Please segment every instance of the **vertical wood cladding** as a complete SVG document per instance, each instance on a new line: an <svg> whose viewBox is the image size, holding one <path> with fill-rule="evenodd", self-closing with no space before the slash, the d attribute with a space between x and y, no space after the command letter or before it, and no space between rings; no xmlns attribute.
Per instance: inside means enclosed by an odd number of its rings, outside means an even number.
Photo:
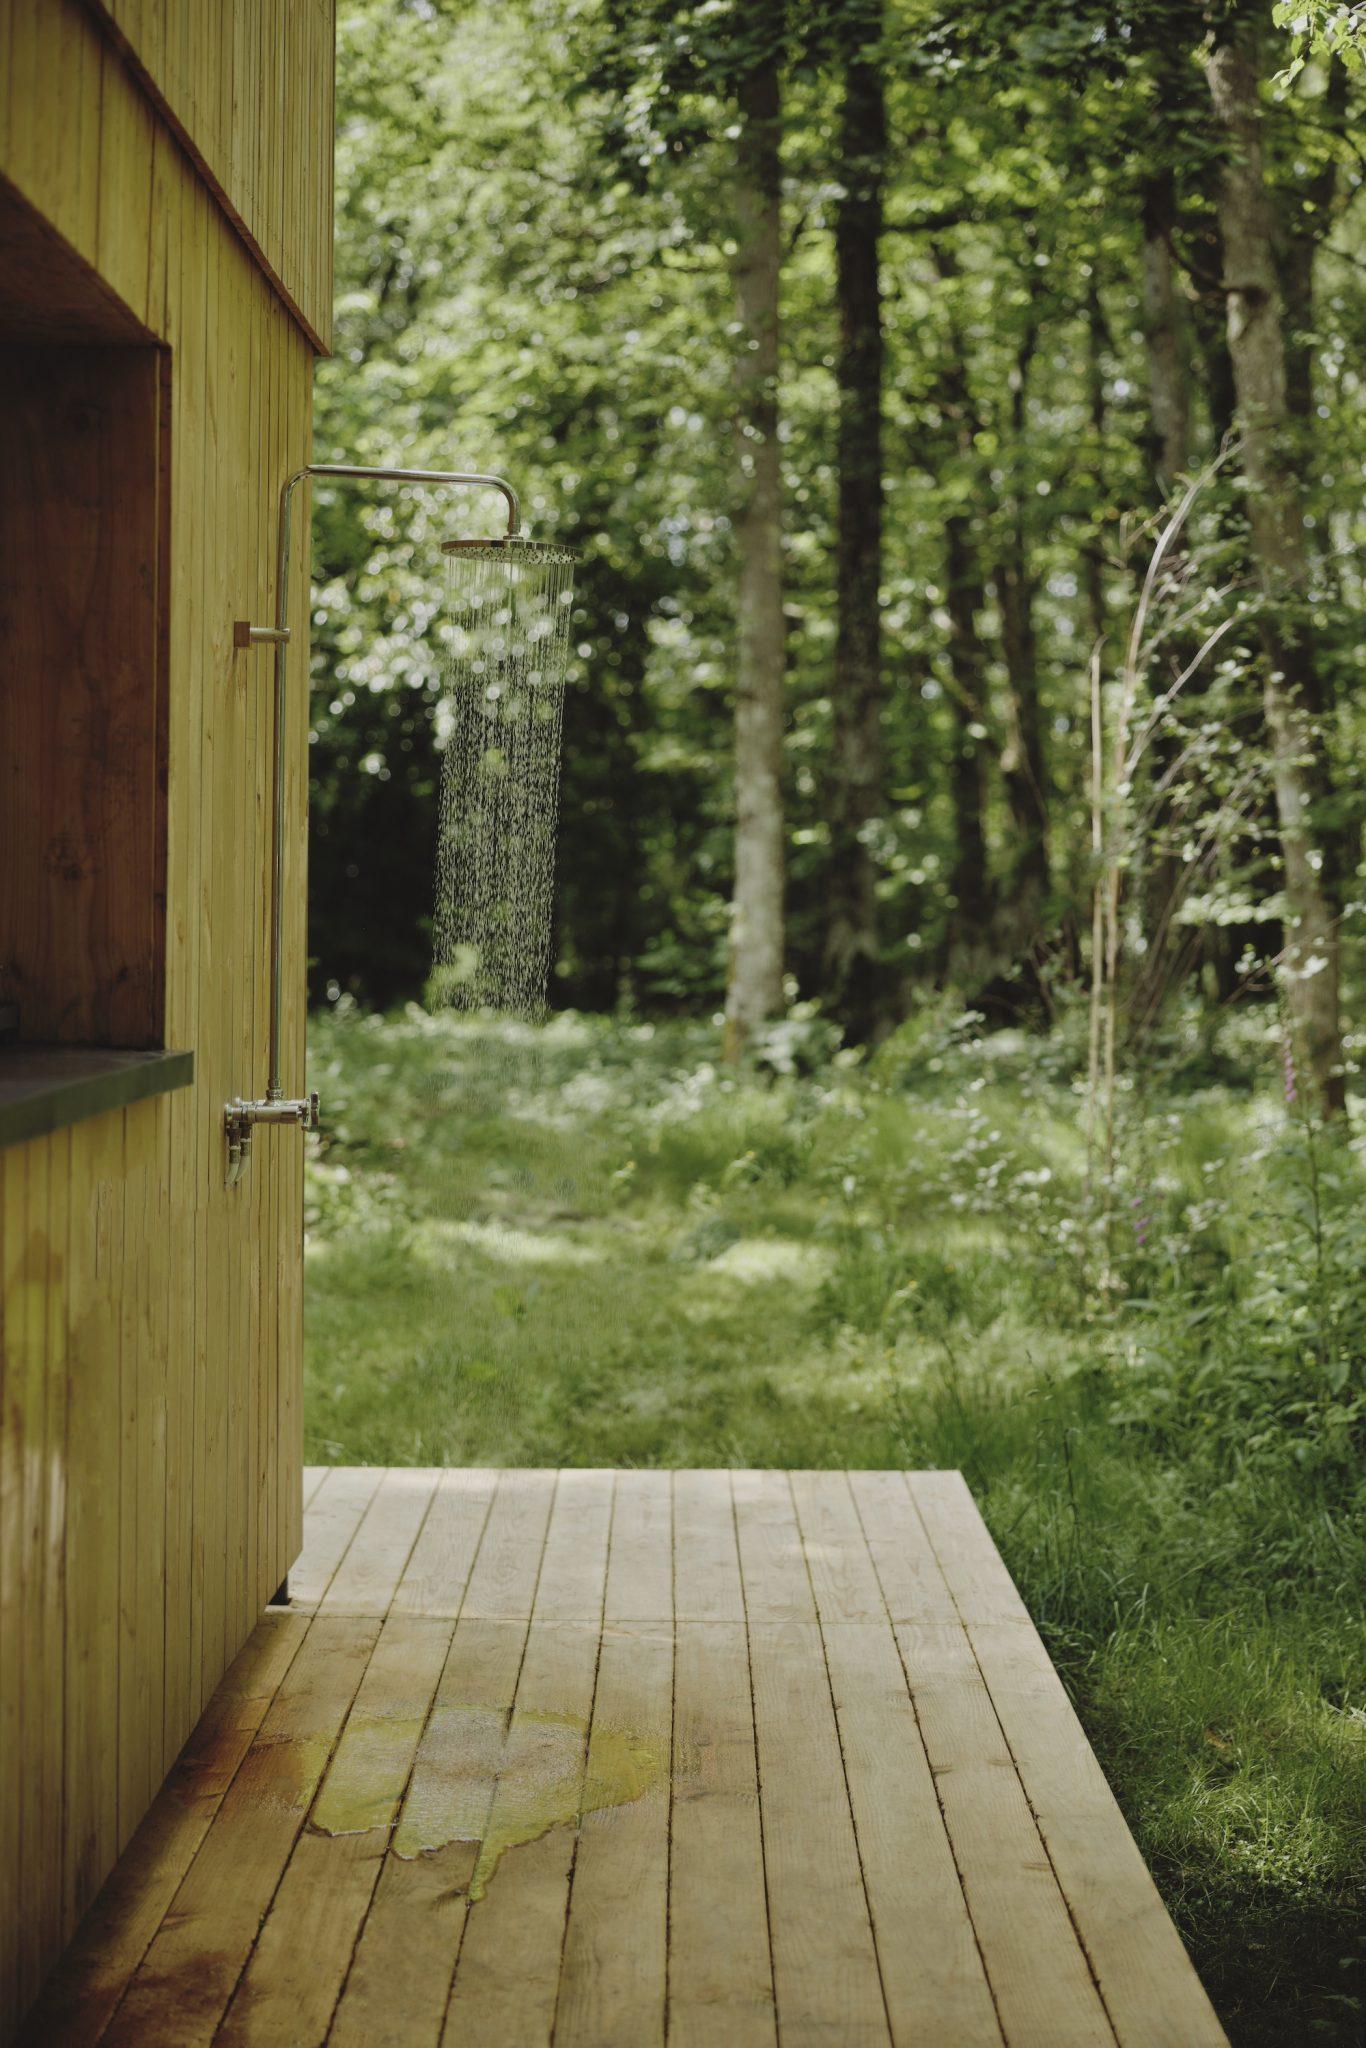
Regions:
<svg viewBox="0 0 1366 2048"><path fill-rule="evenodd" d="M27 351L46 336L72 355L47 354L54 391L96 339L128 348L127 382L129 432L154 380L167 403L155 488L166 493L164 587L150 613L164 639L164 694L133 776L137 800L105 823L127 834L107 864L108 883L160 924L151 974L95 1034L195 1050L195 1085L0 1153L0 2041L6 2038L145 1810L215 1685L298 1552L301 1538L302 1152L295 1133L263 1132L246 1183L224 1189L223 1102L262 1090L267 1062L271 672L268 654L233 649L233 620L271 618L275 500L282 474L309 459L312 364L330 293L332 17L316 0L177 0L98 7L75 0L0 0L0 181L24 232L0 235L0 348ZM307 651L298 644L286 742L285 1074L303 1084ZM35 454L6 513L24 524L33 573L60 554L64 515L89 522L89 510ZM111 1003L110 930L92 921L88 1005ZM299 550L289 615L301 640L307 625L307 551ZM32 905L34 1003L47 974ZM119 789L114 779L85 793L97 819ZM42 364L10 357L40 399ZM0 713L0 776L12 735ZM137 554L132 510L123 555Z"/></svg>

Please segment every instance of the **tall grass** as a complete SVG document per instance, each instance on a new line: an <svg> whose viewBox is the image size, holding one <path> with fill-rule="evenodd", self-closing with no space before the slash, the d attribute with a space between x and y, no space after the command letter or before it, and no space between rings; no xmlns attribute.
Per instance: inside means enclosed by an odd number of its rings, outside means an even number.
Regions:
<svg viewBox="0 0 1366 2048"><path fill-rule="evenodd" d="M309 1175L309 1452L322 1461L953 1466L964 1469L1236 2042L1355 2041L1361 2025L1361 1959L1352 1914L1366 1794L1360 1637L1360 1367L1366 1351L1366 1210L1360 1149L1314 1132L1280 1094L1274 1018L1172 1040L1163 1081L1117 1082L1114 1193L1102 1287L1086 1192L1085 1022L1046 1041L976 1035L974 1020L927 1016L862 1066L831 1055L816 1029L788 1028L741 1074L720 1067L711 1029L561 1018L542 1031L435 1020L415 1010L387 1019L335 1013L314 1026L313 1071L330 1123Z"/></svg>

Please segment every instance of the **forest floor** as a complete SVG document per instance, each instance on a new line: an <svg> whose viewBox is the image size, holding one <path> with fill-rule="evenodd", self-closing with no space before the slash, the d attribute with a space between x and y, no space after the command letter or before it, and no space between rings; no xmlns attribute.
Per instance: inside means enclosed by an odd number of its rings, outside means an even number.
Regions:
<svg viewBox="0 0 1366 2048"><path fill-rule="evenodd" d="M312 1026L311 1084L322 1090L327 1136L309 1166L307 1454L312 1461L405 1464L955 1466L965 1471L1235 2043L1354 2042L1361 2024L1362 1962L1351 1890L1366 1803L1366 1724L1354 1614L1365 1560L1351 1493L1362 1406L1351 1390L1366 1350L1366 1180L1360 1148L1311 1132L1283 1098L1273 1027L1254 1019L1236 1045L1192 1045L1140 1094L1125 1092L1108 1256L1085 1196L1084 1108L1073 1040L974 1035L974 1020L927 1015L864 1065L834 1057L801 1025L774 1033L765 1063L738 1076L716 1066L713 1028L562 1017L540 1030L403 1013L380 1019L341 1007Z"/></svg>

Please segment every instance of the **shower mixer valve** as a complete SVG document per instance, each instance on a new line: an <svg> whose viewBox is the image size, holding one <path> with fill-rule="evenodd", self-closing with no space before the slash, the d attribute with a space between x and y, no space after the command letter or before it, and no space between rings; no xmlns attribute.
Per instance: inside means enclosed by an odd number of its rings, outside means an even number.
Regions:
<svg viewBox="0 0 1366 2048"><path fill-rule="evenodd" d="M306 1132L318 1130L320 1121L319 1096L314 1092L303 1098L290 1100L278 1098L250 1101L235 1099L227 1104L223 1115L228 1151L226 1186L233 1186L244 1176L250 1163L253 1127L258 1124L291 1124Z"/></svg>

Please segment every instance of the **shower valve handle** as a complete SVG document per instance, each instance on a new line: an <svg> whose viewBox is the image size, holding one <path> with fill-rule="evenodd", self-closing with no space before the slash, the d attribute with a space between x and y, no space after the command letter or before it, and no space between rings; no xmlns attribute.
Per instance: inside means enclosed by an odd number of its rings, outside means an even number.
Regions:
<svg viewBox="0 0 1366 2048"><path fill-rule="evenodd" d="M320 1123L320 1104L318 1094L314 1092L300 1099L270 1098L252 1101L236 1099L225 1105L224 1125L228 1151L226 1185L232 1186L242 1179L250 1163L253 1128L258 1124L294 1125L304 1131L318 1130Z"/></svg>

